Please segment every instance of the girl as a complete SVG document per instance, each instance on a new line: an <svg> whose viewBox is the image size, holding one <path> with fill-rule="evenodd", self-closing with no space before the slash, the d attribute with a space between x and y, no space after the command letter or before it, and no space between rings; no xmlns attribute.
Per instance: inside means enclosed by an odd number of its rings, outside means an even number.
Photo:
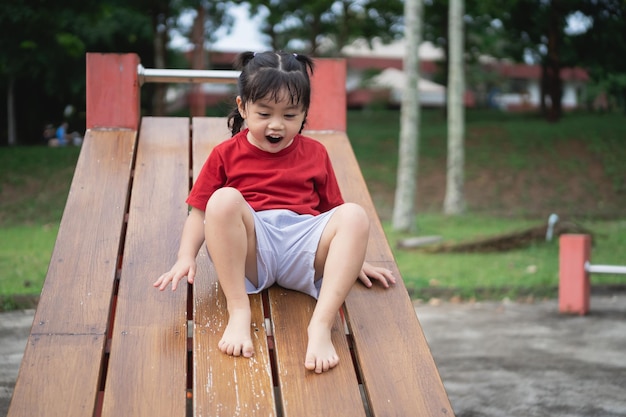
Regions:
<svg viewBox="0 0 626 417"><path fill-rule="evenodd" d="M209 156L187 200L191 210L184 226L177 262L153 284L162 291L171 283L174 291L184 276L192 284L196 273L196 255L205 241L226 299L229 320L218 348L227 355L251 357L254 351L251 335L251 313L248 294L257 293L274 284L306 293L318 300L308 327L308 343L304 366L309 370L321 373L337 366L339 359L330 338L332 324L357 276L368 288L372 285L370 277L386 287L396 282L391 271L364 263L369 231L369 219L361 206L343 201L326 149L319 142L301 135L310 103L310 74L313 70L313 61L306 56L280 52L246 53L239 55L236 64L241 71L235 108L227 120L234 136L216 147Z"/></svg>

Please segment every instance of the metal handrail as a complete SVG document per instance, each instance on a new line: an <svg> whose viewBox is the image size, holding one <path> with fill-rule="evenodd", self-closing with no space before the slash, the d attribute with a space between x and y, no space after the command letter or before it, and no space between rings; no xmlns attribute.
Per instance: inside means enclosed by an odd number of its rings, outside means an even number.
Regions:
<svg viewBox="0 0 626 417"><path fill-rule="evenodd" d="M626 266L608 265L591 264L587 261L584 266L586 271L589 273L618 274L626 274Z"/></svg>
<svg viewBox="0 0 626 417"><path fill-rule="evenodd" d="M156 83L211 83L236 84L241 71L225 70L196 70L174 69L151 69L145 68L140 64L138 67L139 86L149 82Z"/></svg>

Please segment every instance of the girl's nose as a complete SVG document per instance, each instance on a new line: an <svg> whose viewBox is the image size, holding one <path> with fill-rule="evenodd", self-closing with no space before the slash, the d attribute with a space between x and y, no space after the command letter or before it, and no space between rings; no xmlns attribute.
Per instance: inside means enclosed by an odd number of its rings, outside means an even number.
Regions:
<svg viewBox="0 0 626 417"><path fill-rule="evenodd" d="M278 129L282 128L283 124L282 122L282 118L276 117L272 117L269 122L268 127L272 129Z"/></svg>

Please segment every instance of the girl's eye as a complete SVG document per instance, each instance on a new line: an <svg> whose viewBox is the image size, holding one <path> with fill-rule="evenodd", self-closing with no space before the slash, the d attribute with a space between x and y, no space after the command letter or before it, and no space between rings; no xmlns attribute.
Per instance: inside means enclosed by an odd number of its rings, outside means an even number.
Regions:
<svg viewBox="0 0 626 417"><path fill-rule="evenodd" d="M270 115L267 113L258 113L260 117L267 117Z"/></svg>
<svg viewBox="0 0 626 417"><path fill-rule="evenodd" d="M294 114L287 114L286 113L285 118L290 119L294 118L297 116Z"/></svg>

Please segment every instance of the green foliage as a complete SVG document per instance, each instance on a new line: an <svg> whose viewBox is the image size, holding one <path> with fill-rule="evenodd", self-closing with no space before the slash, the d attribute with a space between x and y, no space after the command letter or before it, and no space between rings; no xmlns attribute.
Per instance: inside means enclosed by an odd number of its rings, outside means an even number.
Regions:
<svg viewBox="0 0 626 417"><path fill-rule="evenodd" d="M295 49L296 44L290 41L296 40L304 43L306 52L315 55L325 54L332 55L337 55L345 45L358 38L363 38L369 41L376 36L387 41L402 33L401 21L403 13L403 3L398 0L376 0L354 1L318 0L306 2L301 2L296 0L276 1L255 0L247 2L251 7L254 14L261 8L268 14L265 23L261 28L263 33L269 36L273 49ZM332 50L322 51L318 49L322 37L333 40L334 44Z"/></svg>
<svg viewBox="0 0 626 417"><path fill-rule="evenodd" d="M0 71L4 80L12 82L18 143L27 144L37 142L45 125L51 123L58 126L66 117L72 129L83 131L85 103L85 53L89 51L108 52L136 51L149 58L152 47L151 19L145 17L145 11L134 9L129 2L88 0L69 0L62 2L1 2L0 7L0 22L4 34L0 39ZM0 124L0 143L6 144L6 109ZM75 113L68 116L63 112L69 104L75 109ZM0 90L5 97L9 92L8 84L2 83Z"/></svg>

